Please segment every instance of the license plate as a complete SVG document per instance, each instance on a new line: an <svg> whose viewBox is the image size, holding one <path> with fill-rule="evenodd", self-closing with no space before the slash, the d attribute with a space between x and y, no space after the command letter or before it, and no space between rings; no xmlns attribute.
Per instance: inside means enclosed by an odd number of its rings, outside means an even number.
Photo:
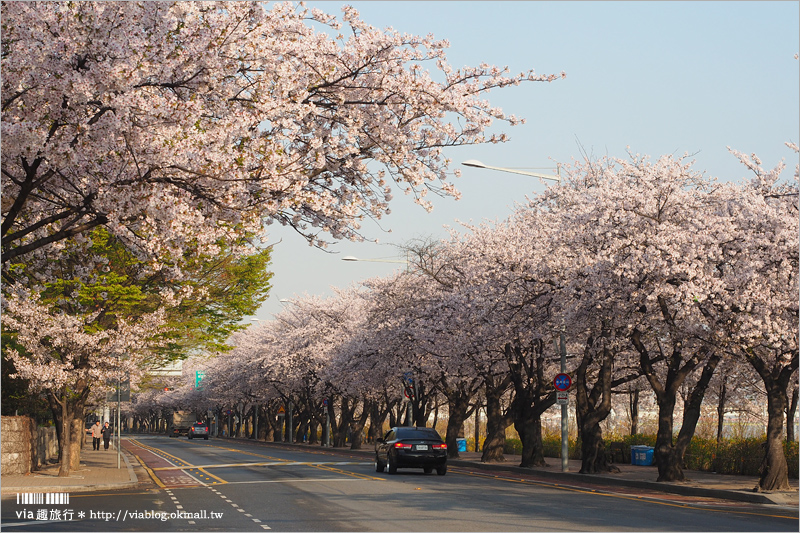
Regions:
<svg viewBox="0 0 800 533"><path fill-rule="evenodd" d="M419 450L428 450L428 445L416 445L416 449Z"/></svg>

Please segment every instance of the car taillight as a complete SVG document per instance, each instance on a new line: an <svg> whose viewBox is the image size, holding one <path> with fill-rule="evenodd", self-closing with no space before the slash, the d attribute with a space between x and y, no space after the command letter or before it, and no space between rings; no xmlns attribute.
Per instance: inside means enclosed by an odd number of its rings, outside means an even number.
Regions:
<svg viewBox="0 0 800 533"><path fill-rule="evenodd" d="M412 445L411 444L407 444L398 442L396 443L395 443L393 447L397 449L411 449L412 447Z"/></svg>
<svg viewBox="0 0 800 533"><path fill-rule="evenodd" d="M446 450L447 449L447 445L444 443L440 444L434 444L432 445L432 449L442 450Z"/></svg>

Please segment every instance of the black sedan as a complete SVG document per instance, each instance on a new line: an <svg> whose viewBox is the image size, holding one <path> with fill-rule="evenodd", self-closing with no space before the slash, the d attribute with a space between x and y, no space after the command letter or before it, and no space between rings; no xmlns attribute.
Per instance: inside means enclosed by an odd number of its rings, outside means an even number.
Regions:
<svg viewBox="0 0 800 533"><path fill-rule="evenodd" d="M390 429L384 437L377 439L376 450L376 472L382 472L388 465L388 472L392 474L396 473L398 468L422 468L425 473L431 473L435 467L438 475L445 475L447 471L447 446L434 428L401 427L395 427Z"/></svg>

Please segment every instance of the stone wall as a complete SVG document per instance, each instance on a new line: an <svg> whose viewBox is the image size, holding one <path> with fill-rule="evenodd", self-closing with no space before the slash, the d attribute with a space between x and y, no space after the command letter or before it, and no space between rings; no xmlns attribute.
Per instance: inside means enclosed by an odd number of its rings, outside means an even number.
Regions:
<svg viewBox="0 0 800 533"><path fill-rule="evenodd" d="M1 459L0 464L2 475L15 474L25 474L30 473L32 465L32 434L34 426L34 422L31 418L23 416L3 416L0 420L0 440L1 446L0 453Z"/></svg>
<svg viewBox="0 0 800 533"><path fill-rule="evenodd" d="M3 416L0 422L0 441L2 445L2 474L26 474L48 464L57 462L59 451L56 431L54 427L36 427L34 420L25 416Z"/></svg>
<svg viewBox="0 0 800 533"><path fill-rule="evenodd" d="M36 444L33 448L32 464L37 469L45 465L57 462L59 452L56 427L39 427L36 432Z"/></svg>

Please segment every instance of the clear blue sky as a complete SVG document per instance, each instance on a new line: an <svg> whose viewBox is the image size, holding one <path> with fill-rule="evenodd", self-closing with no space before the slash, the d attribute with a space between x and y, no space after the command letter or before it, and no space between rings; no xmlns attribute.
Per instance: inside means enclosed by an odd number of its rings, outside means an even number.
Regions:
<svg viewBox="0 0 800 533"><path fill-rule="evenodd" d="M510 67L513 74L533 68L539 74L567 72L567 78L549 84L531 83L490 93L489 100L507 113L527 118L525 126L495 128L511 135L506 144L451 149L448 154L464 172L455 182L464 195L461 200L434 198L435 210L428 214L406 196L396 195L391 214L378 225L366 225L367 234L382 244L345 242L331 247L332 254L311 248L292 231L271 225L270 242L276 243L273 256L273 291L256 316L263 321L282 309L279 300L310 294L330 295L332 286L345 287L358 280L388 274L403 265L372 262L344 262L340 258L350 255L366 259L397 257L399 251L393 246L420 237L445 237L444 225L457 226L456 221L503 220L526 195L549 186L532 178L460 166L460 162L474 158L491 165L509 167L544 167L581 157L581 149L594 156L626 157L627 150L656 157L666 154L696 153L696 169L724 180L738 180L748 174L725 147L758 154L768 168L785 157L790 175L798 157L782 144L788 140L800 144L800 63L793 56L800 51L800 2L676 2L376 1L351 3L367 23L380 28L391 27L401 32L449 39L448 61L455 67L485 63ZM340 16L341 1L310 2L306 3Z"/></svg>

